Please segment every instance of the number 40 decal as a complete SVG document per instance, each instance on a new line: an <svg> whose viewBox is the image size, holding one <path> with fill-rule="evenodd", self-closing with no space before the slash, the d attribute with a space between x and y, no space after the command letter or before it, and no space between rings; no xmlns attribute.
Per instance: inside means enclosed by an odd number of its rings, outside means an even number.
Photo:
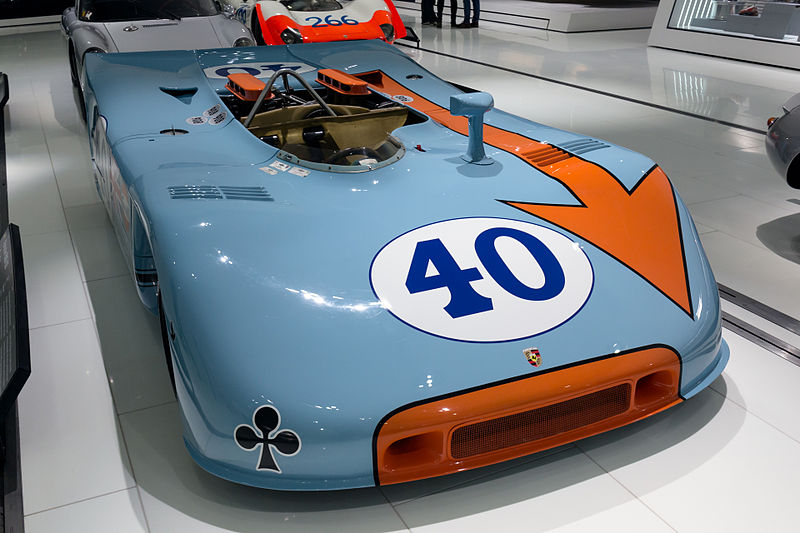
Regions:
<svg viewBox="0 0 800 533"><path fill-rule="evenodd" d="M474 244L477 255L487 272L505 291L523 300L539 301L552 299L563 290L565 283L564 272L555 256L537 237L514 228L498 227L487 229L478 235ZM476 267L461 269L440 239L433 239L417 243L406 281L406 286L412 294L446 287L450 291L451 301L443 308L452 318L456 318L492 310L493 306L491 298L484 297L473 288L471 282L484 278ZM510 237L524 246L544 273L545 283L541 287L533 288L520 281L504 262L497 250L496 242L499 237ZM439 274L426 276L429 262L435 267Z"/></svg>
<svg viewBox="0 0 800 533"><path fill-rule="evenodd" d="M370 273L373 290L387 310L403 322L427 333L452 339L477 342L499 342L524 338L549 330L565 322L581 308L591 292L594 278L591 263L579 245L560 233L534 223L496 218L464 218L443 221L418 228L399 236L382 248L374 258Z"/></svg>

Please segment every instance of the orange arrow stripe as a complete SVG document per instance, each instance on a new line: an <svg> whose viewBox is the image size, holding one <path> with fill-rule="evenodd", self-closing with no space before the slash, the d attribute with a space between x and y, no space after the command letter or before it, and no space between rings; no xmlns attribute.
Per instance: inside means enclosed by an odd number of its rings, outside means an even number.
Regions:
<svg viewBox="0 0 800 533"><path fill-rule="evenodd" d="M518 157L563 185L580 201L581 205L556 205L500 200L506 204L548 221L573 233L604 251L639 275L692 317L692 307L680 220L675 195L670 182L661 169L654 166L631 191L627 191L623 184L603 167L575 156L557 147L489 125L484 125L484 142ZM368 83L372 89L392 97L402 95L413 98L406 105L429 116L438 123L463 135L468 135L468 119L451 115L448 110L420 96L379 70L355 75Z"/></svg>

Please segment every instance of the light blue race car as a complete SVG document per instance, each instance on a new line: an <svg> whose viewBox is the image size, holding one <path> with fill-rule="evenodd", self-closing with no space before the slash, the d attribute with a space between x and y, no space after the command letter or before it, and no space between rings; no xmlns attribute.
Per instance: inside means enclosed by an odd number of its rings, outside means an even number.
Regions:
<svg viewBox="0 0 800 533"><path fill-rule="evenodd" d="M730 354L721 336L717 287L689 213L662 171L648 158L600 140L554 129L495 110L490 95L458 88L434 76L391 45L370 41L193 51L92 54L86 57L86 112L97 186L134 275L142 302L160 318L166 354L183 419L185 445L196 462L211 473L239 483L280 490L329 490L398 483L475 468L522 456L634 422L690 398L720 375Z"/></svg>

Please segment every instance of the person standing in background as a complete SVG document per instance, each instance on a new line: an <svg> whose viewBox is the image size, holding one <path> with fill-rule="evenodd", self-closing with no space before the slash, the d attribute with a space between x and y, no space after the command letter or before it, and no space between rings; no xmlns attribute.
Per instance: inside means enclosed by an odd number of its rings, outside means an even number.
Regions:
<svg viewBox="0 0 800 533"><path fill-rule="evenodd" d="M457 28L475 28L479 27L480 0L464 0L464 6L465 18L463 22L454 26ZM472 18L470 21L471 10L470 2L472 5Z"/></svg>
<svg viewBox="0 0 800 533"><path fill-rule="evenodd" d="M457 13L457 0L450 0L450 23L452 27L457 27L456 19ZM445 0L438 0L437 7L437 19L436 26L441 28L443 23L443 18L444 6Z"/></svg>
<svg viewBox="0 0 800 533"><path fill-rule="evenodd" d="M437 21L436 16L434 12L434 0L421 0L422 20L422 25L435 25Z"/></svg>

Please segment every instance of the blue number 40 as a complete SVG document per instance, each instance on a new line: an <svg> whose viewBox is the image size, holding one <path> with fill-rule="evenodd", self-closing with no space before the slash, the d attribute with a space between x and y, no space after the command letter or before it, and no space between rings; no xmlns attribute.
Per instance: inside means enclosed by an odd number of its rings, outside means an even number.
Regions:
<svg viewBox="0 0 800 533"><path fill-rule="evenodd" d="M565 287L564 271L553 253L535 236L517 229L499 227L483 231L475 240L475 249L479 259L486 270L502 289L518 298L531 301L539 301L555 298ZM470 283L484 278L476 267L464 269L460 267L440 239L417 242L406 280L406 286L411 295L445 287L450 293L450 302L443 308L453 319L492 310L492 299L479 294ZM541 287L528 287L514 275L499 254L496 247L496 240L501 237L508 237L517 241L525 247L544 273L545 281ZM438 273L434 275L426 275L431 263Z"/></svg>

